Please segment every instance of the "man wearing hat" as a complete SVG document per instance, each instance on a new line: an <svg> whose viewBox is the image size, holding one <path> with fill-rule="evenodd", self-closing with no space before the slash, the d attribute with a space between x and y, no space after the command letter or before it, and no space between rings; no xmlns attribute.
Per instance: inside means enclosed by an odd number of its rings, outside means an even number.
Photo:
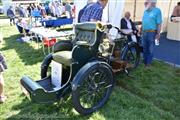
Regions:
<svg viewBox="0 0 180 120"><path fill-rule="evenodd" d="M162 21L162 16L161 11L160 9L156 7L156 4L157 0L146 0L144 6L145 4L145 9L142 21L143 41L142 39L143 45L143 54L145 67L148 68L150 67L153 59L154 48L155 44L155 40L158 40L159 42L161 29Z"/></svg>

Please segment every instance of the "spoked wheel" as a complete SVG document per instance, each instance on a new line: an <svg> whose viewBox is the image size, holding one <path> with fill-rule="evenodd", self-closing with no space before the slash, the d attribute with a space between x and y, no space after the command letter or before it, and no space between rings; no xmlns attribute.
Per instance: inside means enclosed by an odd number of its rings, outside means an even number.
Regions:
<svg viewBox="0 0 180 120"><path fill-rule="evenodd" d="M125 61L127 61L127 62L129 66L128 68L133 69L137 67L138 67L140 60L140 51L139 46L135 43L131 43L126 46L125 47L122 53L121 59Z"/></svg>
<svg viewBox="0 0 180 120"><path fill-rule="evenodd" d="M89 63L84 66L77 74L74 80L73 79L72 90L73 90L72 94L72 98L74 107L78 113L79 112L81 114L86 115L91 113L97 110L103 106L109 97L112 90L113 84L113 74L111 70L107 64L103 62L99 63L100 62L95 62L93 63Z"/></svg>

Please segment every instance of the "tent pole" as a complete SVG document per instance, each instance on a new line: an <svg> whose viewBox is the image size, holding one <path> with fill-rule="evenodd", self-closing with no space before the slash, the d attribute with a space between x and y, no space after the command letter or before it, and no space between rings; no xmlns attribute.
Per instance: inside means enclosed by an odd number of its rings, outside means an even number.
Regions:
<svg viewBox="0 0 180 120"><path fill-rule="evenodd" d="M170 12L172 1L173 0L170 0L168 11L168 14L166 24L168 26L169 19L170 17Z"/></svg>
<svg viewBox="0 0 180 120"><path fill-rule="evenodd" d="M170 18L170 11L172 3L172 0L170 0L168 11L168 16L167 21L168 23L168 19Z"/></svg>
<svg viewBox="0 0 180 120"><path fill-rule="evenodd" d="M108 1L108 24L110 21L109 19L110 15L109 17L110 13L109 12L110 12L109 10L109 6L110 6Z"/></svg>
<svg viewBox="0 0 180 120"><path fill-rule="evenodd" d="M134 12L133 21L135 21L136 17L136 6L137 0L134 0Z"/></svg>

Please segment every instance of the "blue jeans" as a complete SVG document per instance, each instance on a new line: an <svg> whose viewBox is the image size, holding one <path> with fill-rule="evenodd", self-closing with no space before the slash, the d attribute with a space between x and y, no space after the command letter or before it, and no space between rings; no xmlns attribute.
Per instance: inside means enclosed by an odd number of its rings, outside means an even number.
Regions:
<svg viewBox="0 0 180 120"><path fill-rule="evenodd" d="M145 65L150 64L152 63L154 51L155 43L155 39L156 33L154 32L144 32L143 35L142 39L143 49L143 53L144 63Z"/></svg>

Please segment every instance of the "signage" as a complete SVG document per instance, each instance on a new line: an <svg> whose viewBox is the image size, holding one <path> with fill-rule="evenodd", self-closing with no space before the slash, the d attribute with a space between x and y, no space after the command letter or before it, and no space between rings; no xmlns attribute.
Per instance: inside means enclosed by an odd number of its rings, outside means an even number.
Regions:
<svg viewBox="0 0 180 120"><path fill-rule="evenodd" d="M52 84L56 87L53 89L60 89L61 88L62 76L62 64L58 63L54 61L52 61L51 64L52 65L51 68L51 80Z"/></svg>

